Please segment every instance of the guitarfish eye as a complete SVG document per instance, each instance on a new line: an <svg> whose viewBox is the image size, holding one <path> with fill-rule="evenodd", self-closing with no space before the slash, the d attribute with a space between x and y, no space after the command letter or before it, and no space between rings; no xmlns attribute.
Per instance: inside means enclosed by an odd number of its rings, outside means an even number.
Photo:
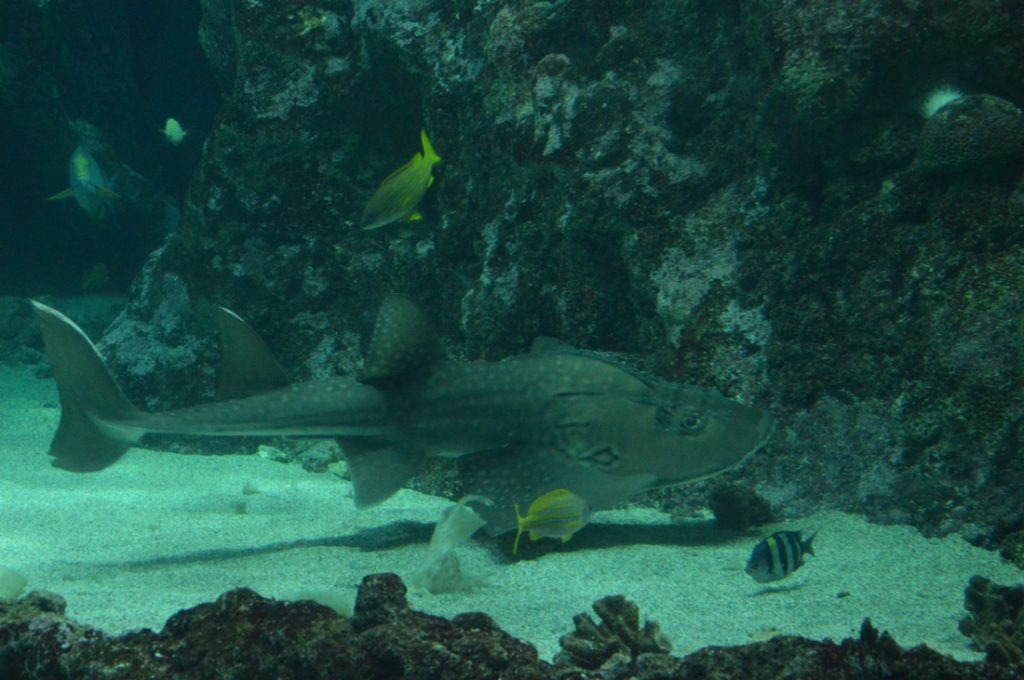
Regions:
<svg viewBox="0 0 1024 680"><path fill-rule="evenodd" d="M687 413L682 415L679 421L680 429L686 432L694 433L699 432L704 428L706 423L704 418L698 414L694 413Z"/></svg>

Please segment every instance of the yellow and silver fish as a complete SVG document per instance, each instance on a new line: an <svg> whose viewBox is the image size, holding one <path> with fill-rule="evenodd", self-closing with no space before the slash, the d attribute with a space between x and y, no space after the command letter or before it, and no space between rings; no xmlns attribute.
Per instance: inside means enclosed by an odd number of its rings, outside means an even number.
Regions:
<svg viewBox="0 0 1024 680"><path fill-rule="evenodd" d="M524 532L528 532L531 540L536 541L543 537L559 538L566 543L575 532L581 529L589 522L591 515L591 506L586 500L566 489L556 489L541 496L531 503L526 516L521 515L517 504L515 508L518 528L513 549L513 556L517 553L519 541Z"/></svg>
<svg viewBox="0 0 1024 680"><path fill-rule="evenodd" d="M119 195L108 188L102 173L95 159L87 150L80 146L73 151L69 161L69 187L62 191L50 197L46 200L59 200L73 197L80 207L92 217L97 218L101 216L110 199L120 199Z"/></svg>
<svg viewBox="0 0 1024 680"><path fill-rule="evenodd" d="M423 218L415 208L433 182L432 167L442 159L434 150L425 131L421 130L422 153L415 154L411 160L388 176L370 199L364 211L362 222L363 229L375 229L402 219L413 221Z"/></svg>
<svg viewBox="0 0 1024 680"><path fill-rule="evenodd" d="M179 145L188 133L175 118L170 117L166 120L164 128L159 131L164 135L167 142L173 145Z"/></svg>

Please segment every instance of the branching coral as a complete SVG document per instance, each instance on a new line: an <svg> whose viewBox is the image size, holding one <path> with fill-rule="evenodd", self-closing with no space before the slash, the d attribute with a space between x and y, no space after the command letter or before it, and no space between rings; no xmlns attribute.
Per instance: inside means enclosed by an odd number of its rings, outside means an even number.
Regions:
<svg viewBox="0 0 1024 680"><path fill-rule="evenodd" d="M638 606L621 595L604 597L594 603L593 607L601 621L599 625L586 613L577 614L573 619L576 630L562 637L559 642L563 650L556 658L557 665L574 666L588 670L605 669L615 675L629 676L638 658L644 654L668 654L671 650L671 645L656 622L647 620L641 629Z"/></svg>

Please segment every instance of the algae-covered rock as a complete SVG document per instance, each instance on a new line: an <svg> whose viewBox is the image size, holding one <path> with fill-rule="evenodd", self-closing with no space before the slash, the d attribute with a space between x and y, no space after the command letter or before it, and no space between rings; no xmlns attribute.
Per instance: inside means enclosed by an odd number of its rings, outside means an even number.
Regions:
<svg viewBox="0 0 1024 680"><path fill-rule="evenodd" d="M977 647L986 653L986 660L991 664L1012 668L1024 673L1024 586L1001 586L981 576L972 576L965 591L965 607L969 614L961 620L959 626L960 632L972 639Z"/></svg>
<svg viewBox="0 0 1024 680"><path fill-rule="evenodd" d="M1019 677L1018 669L986 663L963 663L943 656L923 645L903 650L891 636L864 622L859 637L836 642L781 635L769 641L731 647L708 647L682 658L668 655L668 646L652 623L640 628L637 608L622 597L605 598L594 605L602 623L597 625L586 615L577 616L577 632L566 637L581 656L562 659L570 664L578 658L598 670L554 666L539 660L533 646L504 633L486 613L464 613L449 620L408 609L404 585L395 574L378 574L365 577L359 587L354 617L350 620L330 608L310 601L286 602L267 599L248 589L231 590L215 600L173 614L159 632L141 630L114 637L66 618L64 599L50 593L34 592L16 601L0 601L0 677L56 677L138 679L175 676L268 678L355 677L376 680L410 677L468 680L497 677L519 680L561 679L586 680L681 678L944 678L1003 680Z"/></svg>
<svg viewBox="0 0 1024 680"><path fill-rule="evenodd" d="M1017 530L1010 533L1002 538L1001 542L1000 553L1006 560L1014 564L1020 569L1024 569L1024 530Z"/></svg>
<svg viewBox="0 0 1024 680"><path fill-rule="evenodd" d="M246 588L225 592L218 600L183 610L170 617L160 632L144 630L113 637L65 618L65 602L56 595L36 592L12 603L0 602L0 676L6 678L39 677L120 678L129 679L179 676L269 678L350 677L385 680L398 677L465 678L504 677L522 679L573 677L538 660L535 648L504 633L485 614L464 614L449 620L410 610L404 600L405 585L393 574L368 575L360 586L352 621L328 607L310 601L284 602L265 598Z"/></svg>
<svg viewBox="0 0 1024 680"><path fill-rule="evenodd" d="M1008 165L1024 166L1024 113L1012 103L999 97L981 94L961 97L945 105L927 120L919 142L918 161L924 171L938 173L972 173L984 175L998 174Z"/></svg>
<svg viewBox="0 0 1024 680"><path fill-rule="evenodd" d="M708 503L719 525L728 529L741 531L753 525L765 524L773 520L770 503L758 495L755 490L743 485L728 482L714 485L708 493Z"/></svg>
<svg viewBox="0 0 1024 680"><path fill-rule="evenodd" d="M582 613L573 617L575 631L560 638L561 651L556 658L556 664L564 666L572 666L588 670L603 670L620 675L634 668L639 658L645 655L668 654L671 650L671 644L661 631L657 623L649 620L640 625L639 609L636 604L619 595L602 598L594 603L593 607L601 622L596 624L588 614Z"/></svg>

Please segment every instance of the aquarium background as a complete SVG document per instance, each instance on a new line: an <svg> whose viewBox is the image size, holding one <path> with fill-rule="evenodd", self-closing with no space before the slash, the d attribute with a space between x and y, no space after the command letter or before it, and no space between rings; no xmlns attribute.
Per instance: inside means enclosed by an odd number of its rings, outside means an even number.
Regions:
<svg viewBox="0 0 1024 680"><path fill-rule="evenodd" d="M713 479L645 494L635 501L685 522L708 521L708 498L732 488L756 492L781 528L799 528L818 512L852 513L872 523L915 527L917 536L968 542L1006 565L1024 565L1024 390L1024 28L1024 3L1009 0L847 1L748 0L556 1L325 0L314 3L226 0L129 2L6 0L0 5L0 355L11 396L25 376L48 382L46 359L25 297L40 299L72 316L95 341L131 400L147 409L173 408L211 398L216 381L217 340L194 311L207 302L233 309L255 327L296 381L356 371L380 302L388 293L408 293L424 308L452 355L464 361L496 360L527 351L534 336L552 336L677 382L714 387L733 399L771 409L780 422L770 443L742 465ZM419 208L424 220L360 229L364 205L384 178L419 150L419 130L426 129L441 159ZM44 200L68 185L68 158L77 144L87 146L120 196L111 215L92 220L71 201ZM330 446L275 441L282 456L323 474L341 453ZM254 453L261 442L164 438L155 446L181 452ZM416 490L455 499L460 490L449 466L439 462L412 484ZM51 416L27 450L0 445L21 467L46 466L45 444L56 421ZM584 532L570 543L537 544L536 564L550 551L587 560ZM180 145L170 145L159 131L171 115L189 132ZM768 531L748 528L730 537L744 554ZM861 562L859 578L888 571L898 556ZM960 93L936 112L921 110L940 87ZM574 579L571 560L553 577ZM508 598L543 598L520 590Z"/></svg>

